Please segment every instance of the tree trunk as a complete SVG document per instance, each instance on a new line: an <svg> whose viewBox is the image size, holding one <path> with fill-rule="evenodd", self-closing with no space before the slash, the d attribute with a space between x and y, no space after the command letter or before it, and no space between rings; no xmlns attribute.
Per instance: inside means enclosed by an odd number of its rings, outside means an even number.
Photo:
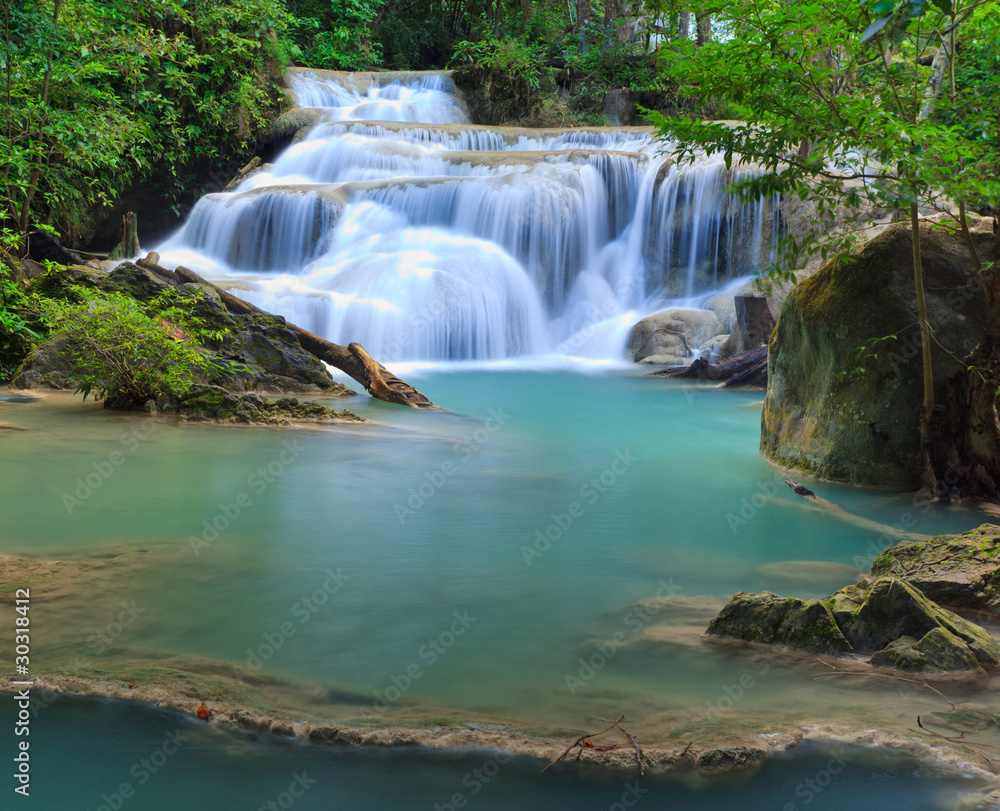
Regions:
<svg viewBox="0 0 1000 811"><path fill-rule="evenodd" d="M127 259L139 254L141 249L137 233L137 221L133 212L127 212L122 219L122 227L119 241L109 254L109 258L113 260Z"/></svg>
<svg viewBox="0 0 1000 811"><path fill-rule="evenodd" d="M918 116L918 121L928 120L940 95L943 82L952 61L952 51L951 38L947 35L942 38L941 45L938 49L931 64L931 75L924 90L921 107Z"/></svg>
<svg viewBox="0 0 1000 811"><path fill-rule="evenodd" d="M696 43L699 48L712 41L712 25L710 15L696 13L697 37Z"/></svg>
<svg viewBox="0 0 1000 811"><path fill-rule="evenodd" d="M678 28L679 38L683 40L690 38L690 10L682 10L679 15Z"/></svg>
<svg viewBox="0 0 1000 811"><path fill-rule="evenodd" d="M775 321L771 313L766 297L758 296L739 295L734 297L737 326L745 350L754 349L762 345L767 345L775 325Z"/></svg>
<svg viewBox="0 0 1000 811"><path fill-rule="evenodd" d="M301 328L286 322L285 327L296 334L303 349L319 359L343 371L365 387L371 396L377 399L414 408L437 408L426 396L393 375L379 363L370 357L360 344L352 343L346 347L332 343ZM240 299L206 280L196 273L184 267L178 267L173 273L183 281L210 286L216 290L229 311L233 313L274 316ZM163 268L156 268L160 273L168 273ZM145 268L150 266L140 262Z"/></svg>
<svg viewBox="0 0 1000 811"><path fill-rule="evenodd" d="M913 202L910 207L911 234L918 322L921 339L923 390L923 399L920 415L920 433L921 451L924 458L924 474L925 486L932 488L935 478L930 456L931 444L931 422L933 417L935 401L930 331L927 314L927 306L924 286L919 225L919 215L917 203Z"/></svg>
<svg viewBox="0 0 1000 811"><path fill-rule="evenodd" d="M576 0L576 7L577 23L580 45L580 55L585 54L587 49L587 41L586 36L590 18L590 0Z"/></svg>

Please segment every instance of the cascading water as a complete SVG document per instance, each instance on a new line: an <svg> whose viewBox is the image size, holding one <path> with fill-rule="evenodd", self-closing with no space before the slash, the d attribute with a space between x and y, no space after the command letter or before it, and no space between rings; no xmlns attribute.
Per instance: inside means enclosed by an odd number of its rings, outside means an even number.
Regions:
<svg viewBox="0 0 1000 811"><path fill-rule="evenodd" d="M488 360L549 354L620 360L628 327L641 317L697 298L757 268L770 249L764 227L771 225L762 204L745 204L722 191L730 176L720 158L678 167L660 155L651 128L521 129L470 125L460 96L447 73L357 74L294 70L289 82L298 105L322 109L322 118L306 136L231 193L211 194L200 200L183 228L158 250L166 266L188 265L260 306L339 343L357 341L382 361Z"/></svg>

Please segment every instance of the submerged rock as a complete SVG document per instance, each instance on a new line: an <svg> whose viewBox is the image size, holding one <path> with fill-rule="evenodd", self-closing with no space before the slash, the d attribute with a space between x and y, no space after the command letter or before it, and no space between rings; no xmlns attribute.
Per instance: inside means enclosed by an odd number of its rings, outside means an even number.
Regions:
<svg viewBox="0 0 1000 811"><path fill-rule="evenodd" d="M870 582L864 581L840 590L825 601L783 598L769 592L757 594L738 592L708 626L706 634L751 642L779 645L807 653L836 656L872 653L871 665L917 671L959 671L1000 664L1000 645L984 629L936 604L911 585L895 578L883 577Z"/></svg>
<svg viewBox="0 0 1000 811"><path fill-rule="evenodd" d="M962 534L937 536L924 542L905 542L884 550L872 563L872 574L878 576L886 575L905 578L930 598L943 605L957 608L980 610L1000 615L1000 525L986 524Z"/></svg>
<svg viewBox="0 0 1000 811"><path fill-rule="evenodd" d="M892 225L853 255L830 260L820 271L799 283L786 299L770 343L768 391L762 415L761 454L780 465L832 480L902 488L918 487L922 464L919 445L919 407L923 393L913 274L911 230L905 224ZM947 231L942 223L924 221L920 227L929 318L935 336L933 361L936 385L943 391L944 381L960 367L960 360L976 346L986 322L987 305L960 235ZM980 226L973 235L981 255L990 255L993 233Z"/></svg>
<svg viewBox="0 0 1000 811"><path fill-rule="evenodd" d="M156 404L161 411L177 412L183 420L251 424L288 425L293 420L350 422L366 421L349 410L337 411L314 402L300 402L295 398L285 397L272 402L255 393L234 394L218 386L196 384L178 399L162 400Z"/></svg>
<svg viewBox="0 0 1000 811"><path fill-rule="evenodd" d="M728 770L745 768L752 765L762 763L766 758L768 753L764 749L739 746L726 748L709 750L700 754L697 760L697 765L699 769L710 771Z"/></svg>

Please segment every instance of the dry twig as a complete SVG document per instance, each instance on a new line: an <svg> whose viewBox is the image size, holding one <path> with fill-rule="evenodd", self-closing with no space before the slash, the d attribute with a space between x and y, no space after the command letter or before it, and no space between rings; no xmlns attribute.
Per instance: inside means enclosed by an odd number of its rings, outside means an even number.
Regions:
<svg viewBox="0 0 1000 811"><path fill-rule="evenodd" d="M637 764L640 771L640 776L644 776L646 763L652 765L652 761L644 753L635 736L628 732L620 723L626 717L622 715L608 727L596 733L582 735L567 747L562 753L543 768L542 773L556 763L562 760L576 748L578 749L575 761L579 761L584 750L589 748L598 751L607 751L620 748L616 745L607 747L597 747L589 740L604 734L616 728L625 736L635 751ZM599 718L597 720L607 721L609 719ZM691 744L683 750L685 754Z"/></svg>

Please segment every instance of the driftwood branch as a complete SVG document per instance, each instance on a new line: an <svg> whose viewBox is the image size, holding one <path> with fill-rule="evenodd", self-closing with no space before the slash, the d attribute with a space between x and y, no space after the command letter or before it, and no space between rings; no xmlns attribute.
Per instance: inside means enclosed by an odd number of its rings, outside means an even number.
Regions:
<svg viewBox="0 0 1000 811"><path fill-rule="evenodd" d="M719 382L725 387L744 385L757 386L766 384L768 350L765 345L747 351L715 364L698 358L687 367L656 371L647 376L653 376Z"/></svg>
<svg viewBox="0 0 1000 811"><path fill-rule="evenodd" d="M600 732L582 735L572 743L558 756L543 768L542 772L546 771L551 766L567 757L574 749L578 749L576 760L579 760L584 750L589 749L596 751L606 751L621 748L617 745L603 747L594 745L590 739L595 738L617 728L625 737L635 751L636 761L641 776L644 776L646 763L652 763L645 754L637 741L636 737L626 730L621 724L626 716L622 715L609 726ZM685 753L691 744L685 748ZM606 721L608 719L596 719Z"/></svg>
<svg viewBox="0 0 1000 811"><path fill-rule="evenodd" d="M818 496L812 491L794 480L788 478L784 481L793 491L797 495L803 498L814 506L823 510L826 514L870 532L874 532L911 541L923 541L930 540L931 536L921 534L883 524L851 513L836 504Z"/></svg>
<svg viewBox="0 0 1000 811"><path fill-rule="evenodd" d="M414 408L437 408L426 396L413 387L396 377L368 354L360 344L352 343L345 347L326 340L286 321L285 327L296 334L303 349L322 361L343 371L362 385L371 396L377 399ZM179 267L173 272L180 281L212 287L218 294L230 313L245 315L274 316L207 281L198 274L184 267ZM170 273L164 269L151 267L149 262L142 262L142 266L161 274Z"/></svg>
<svg viewBox="0 0 1000 811"><path fill-rule="evenodd" d="M542 770L543 773L550 767L564 758L575 748L579 746L586 740L606 733L614 728L625 716L623 715L608 727L600 732L582 735L571 744L557 757L548 764Z"/></svg>
<svg viewBox="0 0 1000 811"><path fill-rule="evenodd" d="M953 711L959 709L957 705L940 691L927 682L896 675L883 673L873 673L866 670L860 671L843 670L820 660L816 660L832 669L830 673L814 673L809 680L813 681L828 677L859 676L889 679L913 684L924 687L933 692L950 705Z"/></svg>

